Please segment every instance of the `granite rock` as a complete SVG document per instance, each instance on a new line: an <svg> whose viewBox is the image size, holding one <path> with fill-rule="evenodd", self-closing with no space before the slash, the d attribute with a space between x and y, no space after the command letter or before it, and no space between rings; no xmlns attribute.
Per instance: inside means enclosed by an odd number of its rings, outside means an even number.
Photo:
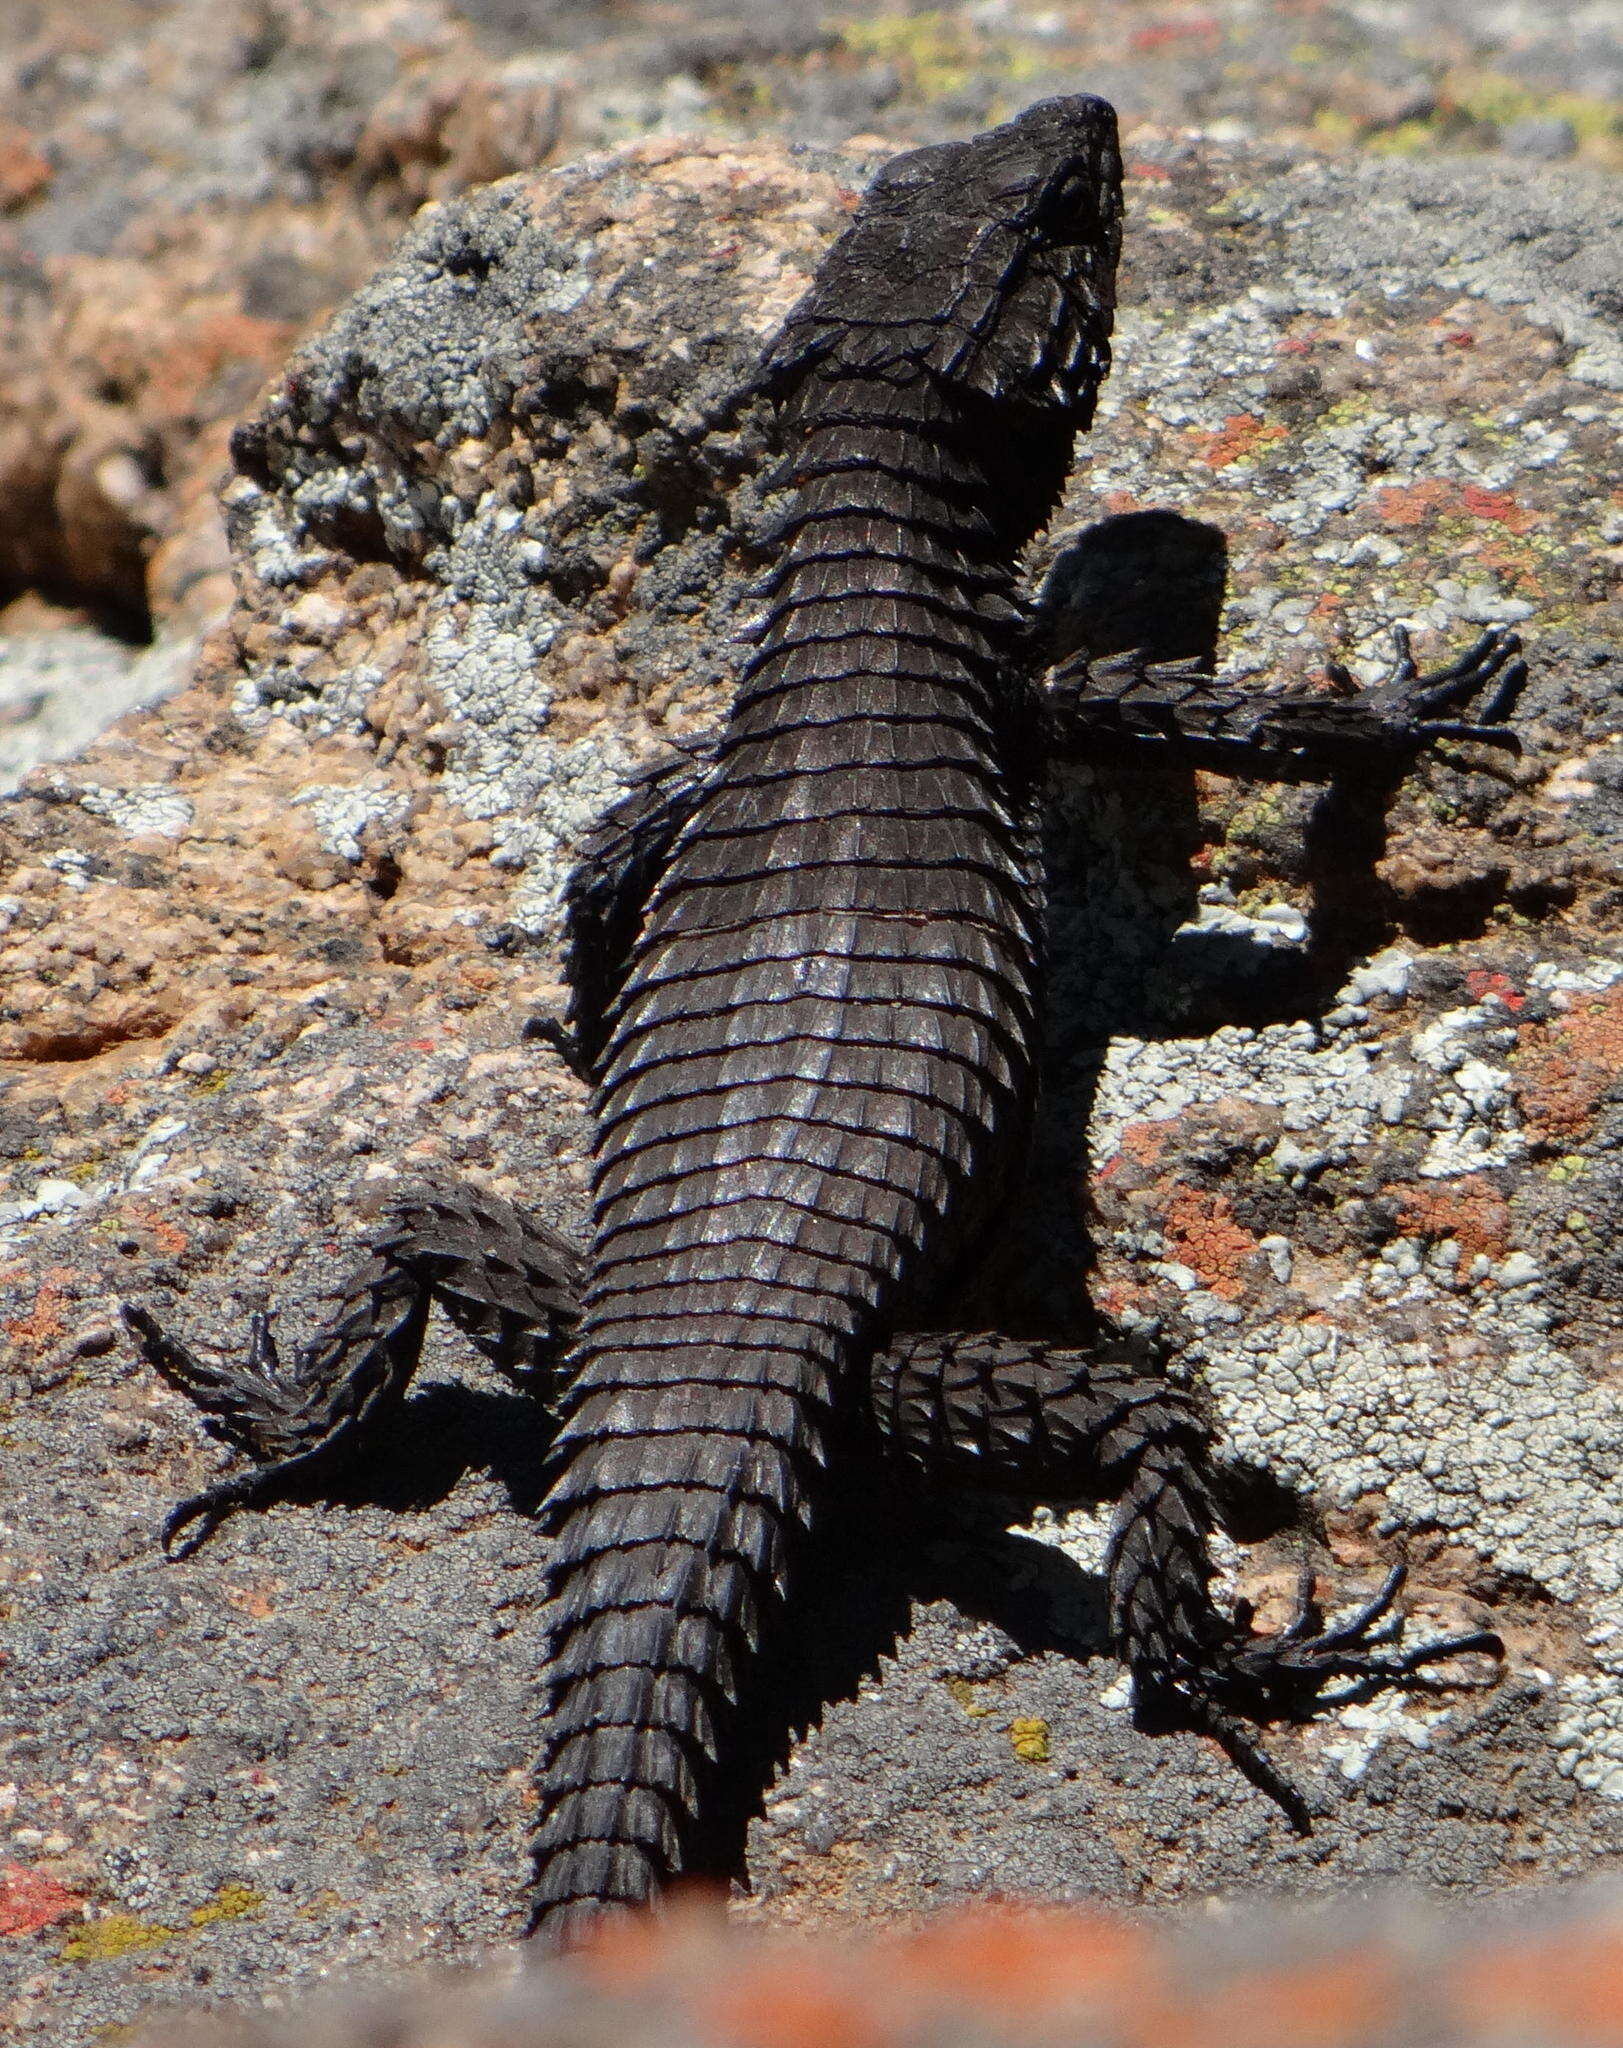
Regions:
<svg viewBox="0 0 1623 2048"><path fill-rule="evenodd" d="M1430 166L1337 167L1275 149L1149 141L1137 146L1118 374L1031 580L1110 602L1054 607L1054 632L1105 643L1171 629L1151 562L1227 605L1226 651L1245 674L1297 675L1332 655L1374 674L1387 620L1409 618L1427 655L1516 617L1536 650L1517 763L1456 750L1425 762L1381 804L1160 771L1081 771L1055 790L1055 969L1045 1105L1030 1190L971 1307L1078 1328L1084 1288L1206 1389L1234 1472L1228 1587L1275 1621L1304 1555L1333 1605L1409 1561L1415 1629L1493 1625L1510 1654L1462 1689L1340 1708L1266 1738L1315 1809L1306 1840L1197 1737L1140 1730L1100 1639L1097 1518L1045 1510L1022 1531L984 1508L900 1532L875 1501L840 1501L759 1751L740 1766L740 1913L783 1922L882 1916L997 1891L1161 1902L1270 1888L1323 1893L1401 1871L1462 1892L1574 1876L1623 1849L1618 1390L1618 544L1595 497L1620 397L1565 304L1509 180L1441 181ZM367 1476L228 1527L191 1563L164 1565L153 1532L166 1504L217 1468L191 1412L132 1358L115 1311L136 1298L203 1343L232 1344L267 1300L304 1329L392 1190L415 1175L467 1173L578 1228L588 1139L583 1092L545 1036L559 1005L556 898L573 839L636 763L704 728L726 697L730 628L770 501L766 426L746 387L751 357L847 214L874 156L756 143L653 141L431 206L387 264L292 360L233 435L226 509L239 594L185 689L28 781L4 811L0 1311L14 1487L6 1509L9 1849L51 1914L11 1947L10 2024L72 2045L158 1999L279 1998L323 1971L467 1954L517 1933L529 1812L541 1551L530 1522L544 1425L436 1329L418 1391ZM1614 193L1574 167L1562 202L1596 241L1612 230ZM1446 204L1469 274L1409 223Z"/></svg>

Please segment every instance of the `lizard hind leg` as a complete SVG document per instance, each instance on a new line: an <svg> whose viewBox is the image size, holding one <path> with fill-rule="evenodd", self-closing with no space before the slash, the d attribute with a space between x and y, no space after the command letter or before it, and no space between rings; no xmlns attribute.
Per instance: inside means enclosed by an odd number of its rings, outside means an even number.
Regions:
<svg viewBox="0 0 1623 2048"><path fill-rule="evenodd" d="M1300 1831L1310 1829L1306 1803L1255 1740L1254 1724L1312 1711L1327 1684L1344 1680L1353 1693L1405 1684L1431 1664L1469 1653L1502 1654L1498 1638L1484 1631L1398 1649L1393 1611L1404 1573L1395 1567L1378 1594L1336 1627L1316 1627L1311 1572L1305 1572L1295 1615L1276 1637L1257 1636L1213 1600L1211 1538L1218 1524L1208 1432L1190 1399L1164 1380L1096 1357L984 1334L906 1337L873 1362L870 1415L882 1448L929 1483L970 1484L1029 1498L1119 1498L1105 1561L1110 1639L1132 1674L1138 1703L1217 1739L1243 1773L1278 1804Z"/></svg>
<svg viewBox="0 0 1623 2048"><path fill-rule="evenodd" d="M189 1556L235 1508L263 1505L343 1466L361 1453L382 1419L402 1403L417 1366L429 1309L436 1300L496 1366L529 1390L547 1386L563 1342L578 1318L580 1257L565 1240L509 1203L470 1186L414 1192L394 1204L389 1225L350 1278L336 1314L311 1341L283 1362L266 1316L254 1316L246 1361L236 1364L202 1358L139 1306L125 1304L123 1315L149 1365L198 1406L215 1432L254 1463L178 1504L163 1524L162 1545L170 1556Z"/></svg>

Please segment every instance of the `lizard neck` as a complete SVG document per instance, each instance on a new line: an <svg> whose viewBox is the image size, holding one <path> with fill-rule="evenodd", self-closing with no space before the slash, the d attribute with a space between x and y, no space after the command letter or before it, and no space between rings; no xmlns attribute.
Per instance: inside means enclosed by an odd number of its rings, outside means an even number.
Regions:
<svg viewBox="0 0 1623 2048"><path fill-rule="evenodd" d="M814 375L786 409L784 427L792 448L780 477L792 497L773 534L781 552L755 588L765 607L747 636L755 641L731 720L734 735L842 718L959 715L989 720L1006 690L1023 617L1014 597L1014 563L1033 521L999 486L1000 461L973 419L921 371L903 377L847 373Z"/></svg>

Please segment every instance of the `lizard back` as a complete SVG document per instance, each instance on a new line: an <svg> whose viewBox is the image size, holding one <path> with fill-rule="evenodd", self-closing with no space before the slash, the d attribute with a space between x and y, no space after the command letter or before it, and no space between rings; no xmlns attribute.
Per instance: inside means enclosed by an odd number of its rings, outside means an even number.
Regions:
<svg viewBox="0 0 1623 2048"><path fill-rule="evenodd" d="M780 402L789 500L740 687L715 758L651 890L623 986L610 1006L599 1073L592 1268L547 1512L554 1533L550 1738L539 1839L538 1928L561 1939L603 1902L644 1898L683 1866L724 1721L769 1607L784 1594L794 1528L809 1518L829 1428L857 1367L910 1304L929 1298L1020 1162L1031 1100L1042 925L1032 828L1035 708L1018 659L1015 558L1051 510L1107 364L1121 198L1113 113L1102 101L1050 100L976 141L918 150L887 165L764 359L763 388Z"/></svg>

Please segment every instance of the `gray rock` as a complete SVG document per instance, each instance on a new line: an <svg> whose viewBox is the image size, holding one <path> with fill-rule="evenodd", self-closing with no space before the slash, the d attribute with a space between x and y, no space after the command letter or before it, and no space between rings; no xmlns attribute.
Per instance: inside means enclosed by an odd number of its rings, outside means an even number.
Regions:
<svg viewBox="0 0 1623 2048"><path fill-rule="evenodd" d="M1577 152L1578 138L1572 123L1564 118L1530 116L1512 121L1501 131L1500 144L1507 153L1539 161L1554 162L1572 157Z"/></svg>

